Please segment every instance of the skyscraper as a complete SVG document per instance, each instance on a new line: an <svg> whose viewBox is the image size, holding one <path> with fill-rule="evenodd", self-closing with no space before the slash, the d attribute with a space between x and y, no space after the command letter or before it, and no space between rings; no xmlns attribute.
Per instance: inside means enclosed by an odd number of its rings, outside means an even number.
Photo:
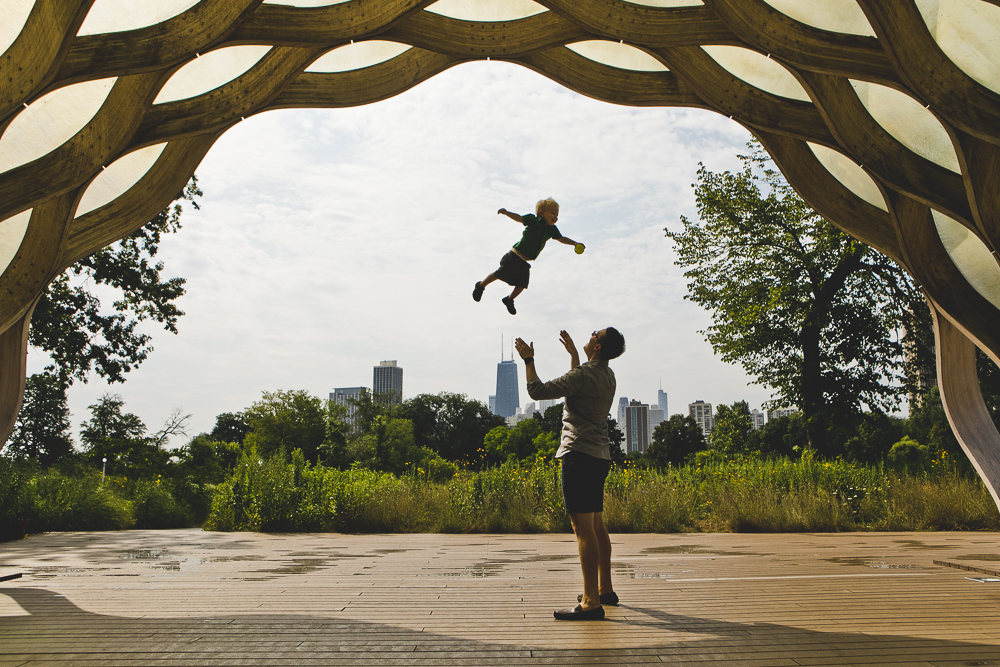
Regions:
<svg viewBox="0 0 1000 667"><path fill-rule="evenodd" d="M517 363L513 360L498 362L497 371L496 394L496 404L495 413L504 417L513 416L519 407L519 392Z"/></svg>
<svg viewBox="0 0 1000 667"><path fill-rule="evenodd" d="M765 423L765 417L764 413L759 410L755 409L751 411L751 416L755 430L759 430L763 428Z"/></svg>
<svg viewBox="0 0 1000 667"><path fill-rule="evenodd" d="M648 421L649 441L651 441L653 432L660 423L665 420L665 416L663 410L658 406L654 404L650 404L648 412Z"/></svg>
<svg viewBox="0 0 1000 667"><path fill-rule="evenodd" d="M623 396L619 398L618 415L617 419L619 426L624 432L625 416L625 411L629 405L629 401L627 397Z"/></svg>
<svg viewBox="0 0 1000 667"><path fill-rule="evenodd" d="M689 404L689 414L702 429L703 435L708 436L714 426L714 422L712 404L699 400Z"/></svg>
<svg viewBox="0 0 1000 667"><path fill-rule="evenodd" d="M643 404L636 400L631 400L627 406L620 407L624 412L625 450L626 454L634 452L645 452L649 441L649 423L648 419L649 405Z"/></svg>
<svg viewBox="0 0 1000 667"><path fill-rule="evenodd" d="M664 417L662 418L666 419L669 417L668 402L668 398L666 393L661 389L658 390L657 399L657 403L659 407L663 412Z"/></svg>
<svg viewBox="0 0 1000 667"><path fill-rule="evenodd" d="M356 406L351 403L349 399L357 400L361 397L361 393L369 390L365 387L346 387L344 388L334 388L333 392L329 394L329 399L338 404L346 406L348 411L346 422L353 425L355 418Z"/></svg>
<svg viewBox="0 0 1000 667"><path fill-rule="evenodd" d="M379 399L390 404L398 404L402 403L403 369L397 365L397 360L380 361L378 366L374 366L373 381L373 394Z"/></svg>

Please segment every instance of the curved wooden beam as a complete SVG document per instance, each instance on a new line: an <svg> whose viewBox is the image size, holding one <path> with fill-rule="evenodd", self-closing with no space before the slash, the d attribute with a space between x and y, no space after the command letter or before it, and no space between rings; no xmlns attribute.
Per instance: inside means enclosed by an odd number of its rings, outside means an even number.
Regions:
<svg viewBox="0 0 1000 667"><path fill-rule="evenodd" d="M953 63L943 52L928 30L913 0L857 0L896 67L901 79L922 100L953 125L970 134L991 143L1000 144L1000 95L982 86Z"/></svg>
<svg viewBox="0 0 1000 667"><path fill-rule="evenodd" d="M874 82L898 88L901 84L895 69L876 38L832 32L804 24L778 11L762 0L705 0L706 5L742 40L763 52L804 70Z"/></svg>
<svg viewBox="0 0 1000 667"><path fill-rule="evenodd" d="M17 322L8 327L0 336L0 452L3 449L15 426L24 395L26 380L26 360L30 318L37 300L35 300Z"/></svg>
<svg viewBox="0 0 1000 667"><path fill-rule="evenodd" d="M963 223L978 234L969 205L962 176L940 166L913 152L885 130L868 112L847 80L809 72L801 72L802 80L836 139L856 161L889 186L908 196L944 212Z"/></svg>
<svg viewBox="0 0 1000 667"><path fill-rule="evenodd" d="M664 48L654 50L671 71L675 72L708 106L722 114L738 120L748 126L764 131L793 137L832 147L837 145L835 139L816 108L812 103L784 98L765 92L734 76L715 62L704 50L698 47Z"/></svg>
<svg viewBox="0 0 1000 667"><path fill-rule="evenodd" d="M87 125L63 145L38 159L0 174L0 221L78 187L92 178L105 166L112 162L126 150L144 113L161 85L161 73L118 78L102 107Z"/></svg>
<svg viewBox="0 0 1000 667"><path fill-rule="evenodd" d="M72 220L69 224L67 239L57 262L56 270L57 274L78 261L135 231L169 205L183 189L198 165L218 138L222 136L222 131L170 142L165 148L150 170L133 186L119 197L105 205Z"/></svg>
<svg viewBox="0 0 1000 667"><path fill-rule="evenodd" d="M804 141L784 136L755 130L754 133L767 150L790 184L811 207L846 233L860 240L905 266L896 231L888 213L863 200L840 183L818 160Z"/></svg>
<svg viewBox="0 0 1000 667"><path fill-rule="evenodd" d="M23 104L29 103L54 80L58 69L94 1L90 0L36 0L22 31L12 45L0 57L0 131L4 122L21 109Z"/></svg>
<svg viewBox="0 0 1000 667"><path fill-rule="evenodd" d="M312 62L323 52L318 48L275 47L247 72L222 86L196 97L154 105L145 115L135 132L130 145L131 149L163 142L223 130L262 110L290 84L308 64Z"/></svg>
<svg viewBox="0 0 1000 667"><path fill-rule="evenodd" d="M203 0L182 14L163 22L142 29L76 37L56 77L55 87L77 82L115 76L131 75L164 69L187 60L221 42L255 11L263 0Z"/></svg>
<svg viewBox="0 0 1000 667"><path fill-rule="evenodd" d="M990 493L996 505L1000 506L1000 435L993 422L983 399L977 375L975 346L932 302L932 312L934 319L938 381L942 402L948 419L956 438Z"/></svg>
<svg viewBox="0 0 1000 667"><path fill-rule="evenodd" d="M662 8L646 6L614 0L591 0L585 3L574 0L539 0L539 3L580 26L595 36L650 48L712 44L741 45L740 41L709 7Z"/></svg>

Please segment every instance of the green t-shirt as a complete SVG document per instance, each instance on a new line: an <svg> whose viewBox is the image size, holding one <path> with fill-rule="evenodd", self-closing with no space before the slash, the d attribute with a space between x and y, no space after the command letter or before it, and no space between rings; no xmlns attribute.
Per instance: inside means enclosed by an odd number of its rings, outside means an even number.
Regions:
<svg viewBox="0 0 1000 667"><path fill-rule="evenodd" d="M543 219L532 214L523 214L522 218L525 228L520 241L513 246L525 258L529 260L535 260L549 239L558 239L563 237L555 225L547 225Z"/></svg>

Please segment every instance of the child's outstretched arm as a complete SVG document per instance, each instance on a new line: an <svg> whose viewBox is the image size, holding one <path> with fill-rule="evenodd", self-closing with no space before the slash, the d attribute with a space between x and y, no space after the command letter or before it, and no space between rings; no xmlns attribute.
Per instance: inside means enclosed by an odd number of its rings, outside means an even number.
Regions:
<svg viewBox="0 0 1000 667"><path fill-rule="evenodd" d="M575 246L579 243L567 237L563 236L556 240L566 245ZM582 243L578 245L583 245Z"/></svg>
<svg viewBox="0 0 1000 667"><path fill-rule="evenodd" d="M504 207L498 210L498 214L502 214L518 222L523 224L523 218L521 215L507 211Z"/></svg>

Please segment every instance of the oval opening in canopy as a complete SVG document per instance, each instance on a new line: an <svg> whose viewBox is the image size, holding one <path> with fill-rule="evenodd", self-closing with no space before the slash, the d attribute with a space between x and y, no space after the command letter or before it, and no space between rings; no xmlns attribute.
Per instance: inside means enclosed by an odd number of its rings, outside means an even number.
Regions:
<svg viewBox="0 0 1000 667"><path fill-rule="evenodd" d="M851 80L852 86L865 107L875 120L891 135L911 150L925 158L956 173L960 173L960 166L948 133L935 116L917 101L905 94L888 87L860 81Z"/></svg>
<svg viewBox="0 0 1000 667"><path fill-rule="evenodd" d="M584 57L604 65L634 71L666 71L667 69L663 64L645 52L637 48L616 42L601 40L588 40L567 45L567 48Z"/></svg>
<svg viewBox="0 0 1000 667"><path fill-rule="evenodd" d="M180 14L197 4L200 0L96 0L87 15L77 35L87 35L127 31L147 27L162 22Z"/></svg>
<svg viewBox="0 0 1000 667"><path fill-rule="evenodd" d="M866 36L875 36L875 33L863 12L854 0L763 0L769 5L793 19L820 29L842 33Z"/></svg>
<svg viewBox="0 0 1000 667"><path fill-rule="evenodd" d="M186 64L173 75L163 87L155 99L153 104L160 104L198 96L221 86L235 79L253 67L272 48L265 45L244 45L224 48L212 51Z"/></svg>
<svg viewBox="0 0 1000 667"><path fill-rule="evenodd" d="M887 213L888 209L880 190L872 178L858 165L851 159L836 151L821 145L808 142L809 147L817 159L832 176L849 190L863 200Z"/></svg>
<svg viewBox="0 0 1000 667"><path fill-rule="evenodd" d="M976 81L995 92L1000 93L1000 7L980 0L917 0L917 5L931 34L942 50L955 64Z"/></svg>
<svg viewBox="0 0 1000 667"><path fill-rule="evenodd" d="M34 0L4 0L0 5L0 54L6 51L14 42L23 29L34 4Z"/></svg>
<svg viewBox="0 0 1000 667"><path fill-rule="evenodd" d="M6 171L39 158L56 149L70 139L86 126L102 106L117 78L107 78L75 84L58 89L35 101L16 116L0 138L0 172Z"/></svg>
<svg viewBox="0 0 1000 667"><path fill-rule="evenodd" d="M160 156L166 146L166 142L137 150L119 159L102 171L90 184L82 197L76 213L76 218L109 203L126 192L146 174Z"/></svg>
<svg viewBox="0 0 1000 667"><path fill-rule="evenodd" d="M944 214L932 209L932 215L937 231L948 254L959 270L973 288L996 307L1000 309L1000 269L996 260L986 245L964 225Z"/></svg>
<svg viewBox="0 0 1000 667"><path fill-rule="evenodd" d="M31 215L32 210L26 210L0 222L0 275L4 272L16 254L24 238Z"/></svg>
<svg viewBox="0 0 1000 667"><path fill-rule="evenodd" d="M451 18L468 21L490 22L513 21L546 12L547 8L531 0L440 0L425 8L426 11Z"/></svg>
<svg viewBox="0 0 1000 667"><path fill-rule="evenodd" d="M808 95L794 76L780 64L764 55L746 48L722 45L704 45L703 50L722 67L738 78L764 91L783 97L803 101L811 101Z"/></svg>
<svg viewBox="0 0 1000 667"><path fill-rule="evenodd" d="M329 73L349 71L372 66L389 60L403 53L413 47L406 44L381 40L369 40L341 46L327 53L312 63L305 71L310 72Z"/></svg>

